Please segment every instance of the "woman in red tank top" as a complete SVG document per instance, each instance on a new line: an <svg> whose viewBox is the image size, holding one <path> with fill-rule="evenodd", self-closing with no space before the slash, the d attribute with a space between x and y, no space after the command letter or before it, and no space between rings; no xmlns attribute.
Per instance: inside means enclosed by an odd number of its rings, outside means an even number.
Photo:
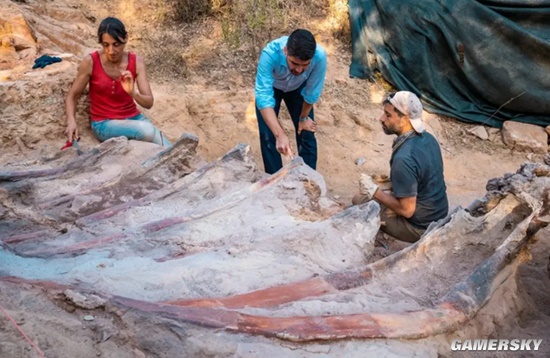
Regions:
<svg viewBox="0 0 550 358"><path fill-rule="evenodd" d="M154 98L147 78L145 65L143 59L131 52L126 52L125 47L128 37L124 24L118 19L109 16L101 22L98 31L98 39L103 49L86 56L80 64L76 78L67 95L66 102L67 127L65 133L71 142L78 138L78 130L76 122L76 103L84 88L89 84L90 114L91 127L96 137L101 141L120 136L124 136L130 139L142 140L169 147L170 143L161 133L137 108L136 103L143 107L148 109L153 106Z"/></svg>

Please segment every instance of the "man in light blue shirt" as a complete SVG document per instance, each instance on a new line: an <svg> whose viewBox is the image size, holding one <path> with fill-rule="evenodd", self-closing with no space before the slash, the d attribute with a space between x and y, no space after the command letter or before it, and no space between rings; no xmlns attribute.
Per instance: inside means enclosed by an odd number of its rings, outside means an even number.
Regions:
<svg viewBox="0 0 550 358"><path fill-rule="evenodd" d="M289 35L272 41L262 50L257 70L255 89L256 105L256 114L258 121L262 156L266 173L273 174L282 167L281 155L293 156L289 140L278 120L281 101L285 102L295 127L298 152L306 164L315 169L317 160L317 144L315 136L316 126L313 107L321 95L325 79L327 63L325 50L316 44L315 39L309 30L297 29Z"/></svg>

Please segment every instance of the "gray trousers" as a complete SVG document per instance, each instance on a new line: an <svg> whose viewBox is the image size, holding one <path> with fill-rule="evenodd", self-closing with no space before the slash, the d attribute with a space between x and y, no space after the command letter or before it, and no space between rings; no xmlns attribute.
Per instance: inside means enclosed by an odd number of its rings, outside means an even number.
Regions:
<svg viewBox="0 0 550 358"><path fill-rule="evenodd" d="M410 223L405 217L397 215L391 210L381 205L381 212L380 216L381 222L380 230L398 240L413 243L419 240L422 235L425 231L425 229L417 228Z"/></svg>

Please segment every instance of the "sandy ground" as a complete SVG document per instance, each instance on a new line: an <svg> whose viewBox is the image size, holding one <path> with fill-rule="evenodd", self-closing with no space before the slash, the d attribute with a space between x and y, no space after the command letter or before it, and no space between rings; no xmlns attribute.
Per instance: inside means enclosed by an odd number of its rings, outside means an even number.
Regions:
<svg viewBox="0 0 550 358"><path fill-rule="evenodd" d="M384 135L378 121L384 90L383 84L348 78L350 58L349 48L321 33L320 42L327 50L329 62L326 84L321 100L315 107L318 126L317 136L319 149L318 172L325 178L329 197L347 206L357 189L359 173L388 173L392 137ZM261 167L261 160L254 108L252 66L245 66L244 70L214 62L209 69L190 71L186 78L170 80L151 77L156 106L145 112L171 140L175 140L184 132L195 133L199 138L199 154L207 161L215 160L239 143L250 144L254 156ZM445 176L451 206L465 206L485 193L485 186L488 180L516 170L525 160L542 161L542 156L507 149L498 135L491 141L483 141L467 132L473 126L450 119L431 116L432 129L440 142L444 158ZM538 239L532 248L533 259L519 270L520 306L504 323L495 324L492 338L545 338L550 330L550 282L547 267L550 248L550 229L545 229L538 234ZM52 304L35 302L30 294L9 292L8 297L0 295L0 302L6 305L8 311L24 329L40 335L38 343L47 347L48 335L56 334L56 341L64 341L69 351L79 352L77 346L85 346L87 340L103 340L112 346L113 355L105 354L110 349L102 350L103 356L122 357L140 357L146 355L138 350L126 351L117 348L118 343L104 339L113 320L97 323L92 330L87 322L72 321L59 313L64 311ZM30 138L44 131L54 134L32 143L22 136L23 146L15 141L3 141L0 163L30 161L62 146L64 142L62 135L63 127L60 122L47 128L29 128L27 134ZM0 313L0 357L33 357L34 353L26 344L10 322ZM207 35L190 37L185 49L190 51L210 44L219 34L219 26L201 30ZM81 118L82 145L84 149L97 144L86 124L86 120ZM389 240L389 249L378 247L378 254L383 257L401 246ZM292 134L290 121L283 107L281 121L288 134ZM546 338L541 351L533 356L550 356L550 341ZM77 356L90 357L98 353L93 350L83 350ZM73 59L67 73L75 73L77 59ZM365 164L355 164L359 160Z"/></svg>

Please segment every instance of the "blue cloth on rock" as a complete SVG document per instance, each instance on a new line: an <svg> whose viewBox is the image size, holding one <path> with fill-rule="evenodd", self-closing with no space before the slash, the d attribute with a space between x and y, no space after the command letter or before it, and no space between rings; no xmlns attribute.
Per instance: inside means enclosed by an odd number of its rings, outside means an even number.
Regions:
<svg viewBox="0 0 550 358"><path fill-rule="evenodd" d="M61 62L63 60L62 59L58 57L54 57L46 55L42 55L42 56L34 60L35 63L32 69L40 68L44 68L44 67L53 63Z"/></svg>

